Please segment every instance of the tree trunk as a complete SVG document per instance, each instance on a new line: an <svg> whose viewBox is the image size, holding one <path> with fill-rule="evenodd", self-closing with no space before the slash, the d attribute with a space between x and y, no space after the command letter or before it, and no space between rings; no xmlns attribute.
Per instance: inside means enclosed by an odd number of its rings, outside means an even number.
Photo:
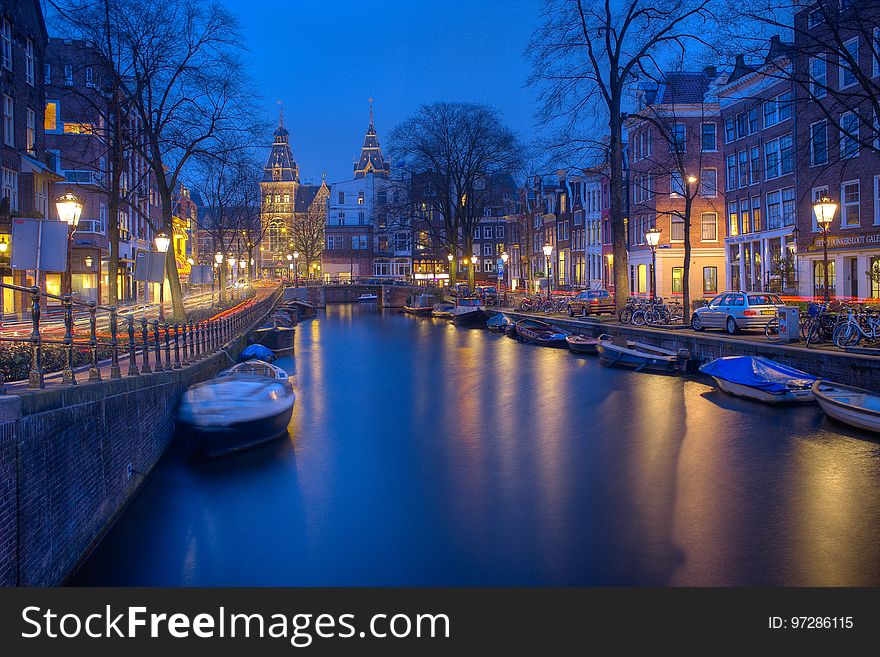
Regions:
<svg viewBox="0 0 880 657"><path fill-rule="evenodd" d="M622 127L619 103L612 103L609 122L610 134L610 173L609 177L610 199L610 217L612 229L612 243L615 305L618 311L624 307L629 294L628 255L626 247L627 238L623 202L623 191Z"/></svg>
<svg viewBox="0 0 880 657"><path fill-rule="evenodd" d="M686 199L684 218L684 257L683 270L682 293L682 306L683 322L689 322L691 310L690 305L690 298L689 281L691 265L691 241L690 237L692 201L689 193Z"/></svg>
<svg viewBox="0 0 880 657"><path fill-rule="evenodd" d="M165 189L165 193L160 193L162 207L163 225L162 229L166 232L171 240L166 259L165 268L171 297L172 317L173 322L183 322L186 318L186 313L183 298L181 285L177 268L176 258L173 252L173 243L172 200L170 190Z"/></svg>

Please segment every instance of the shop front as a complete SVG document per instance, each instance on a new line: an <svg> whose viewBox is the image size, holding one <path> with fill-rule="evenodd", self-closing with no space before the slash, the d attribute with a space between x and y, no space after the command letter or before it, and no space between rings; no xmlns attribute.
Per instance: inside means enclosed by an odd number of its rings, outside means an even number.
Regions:
<svg viewBox="0 0 880 657"><path fill-rule="evenodd" d="M799 261L800 284L800 294L821 299L824 295L827 280L829 298L856 299L880 299L880 228L875 232L867 232L856 234L829 233L828 238L828 246L827 278L824 256L824 238L821 233L813 237Z"/></svg>
<svg viewBox="0 0 880 657"><path fill-rule="evenodd" d="M797 233L792 225L779 229L729 237L725 239L727 253L726 264L727 278L730 290L751 291L768 291L785 294L796 294L798 289L796 259L797 261Z"/></svg>

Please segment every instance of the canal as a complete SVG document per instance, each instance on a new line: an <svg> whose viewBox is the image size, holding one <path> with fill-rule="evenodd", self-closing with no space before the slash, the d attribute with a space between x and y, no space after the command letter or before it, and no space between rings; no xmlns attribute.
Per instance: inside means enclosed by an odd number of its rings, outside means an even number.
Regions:
<svg viewBox="0 0 880 657"><path fill-rule="evenodd" d="M210 586L215 585L879 585L880 576L880 444L868 436L830 422L816 407L774 409L716 393L706 381L606 369L594 358L520 344L502 336L357 305L337 305L297 328L295 357L278 361L293 374L298 399L288 438L218 461L188 461L173 449L154 470L141 491L72 581L78 585Z"/></svg>

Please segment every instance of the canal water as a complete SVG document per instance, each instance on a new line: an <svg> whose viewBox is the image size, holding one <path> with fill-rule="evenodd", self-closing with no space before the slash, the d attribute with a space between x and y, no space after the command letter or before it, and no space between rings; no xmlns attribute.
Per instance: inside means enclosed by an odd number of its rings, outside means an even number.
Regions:
<svg viewBox="0 0 880 657"><path fill-rule="evenodd" d="M295 357L279 361L292 373L298 399L288 438L221 460L192 462L173 450L157 467L132 503L73 580L80 585L879 585L880 573L880 442L824 418L816 407L774 409L717 393L707 382L603 368L595 358L521 344L505 337L357 305L337 305L297 328Z"/></svg>

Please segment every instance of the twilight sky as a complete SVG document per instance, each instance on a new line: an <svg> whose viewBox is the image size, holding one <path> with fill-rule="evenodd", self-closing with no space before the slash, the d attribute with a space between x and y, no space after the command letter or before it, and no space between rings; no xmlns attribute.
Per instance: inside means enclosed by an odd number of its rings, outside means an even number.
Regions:
<svg viewBox="0 0 880 657"><path fill-rule="evenodd" d="M223 0L238 18L248 49L249 68L264 99L264 114L273 125L277 122L278 100L284 101L286 127L291 131L291 144L303 181L319 181L324 170L329 182L350 178L368 123L368 98L373 97L375 125L382 146L392 128L423 104L438 100L482 102L498 107L508 125L527 140L533 134L536 90L523 86L531 68L522 54L538 21L542 3L535 0ZM266 135L267 153L272 135Z"/></svg>

